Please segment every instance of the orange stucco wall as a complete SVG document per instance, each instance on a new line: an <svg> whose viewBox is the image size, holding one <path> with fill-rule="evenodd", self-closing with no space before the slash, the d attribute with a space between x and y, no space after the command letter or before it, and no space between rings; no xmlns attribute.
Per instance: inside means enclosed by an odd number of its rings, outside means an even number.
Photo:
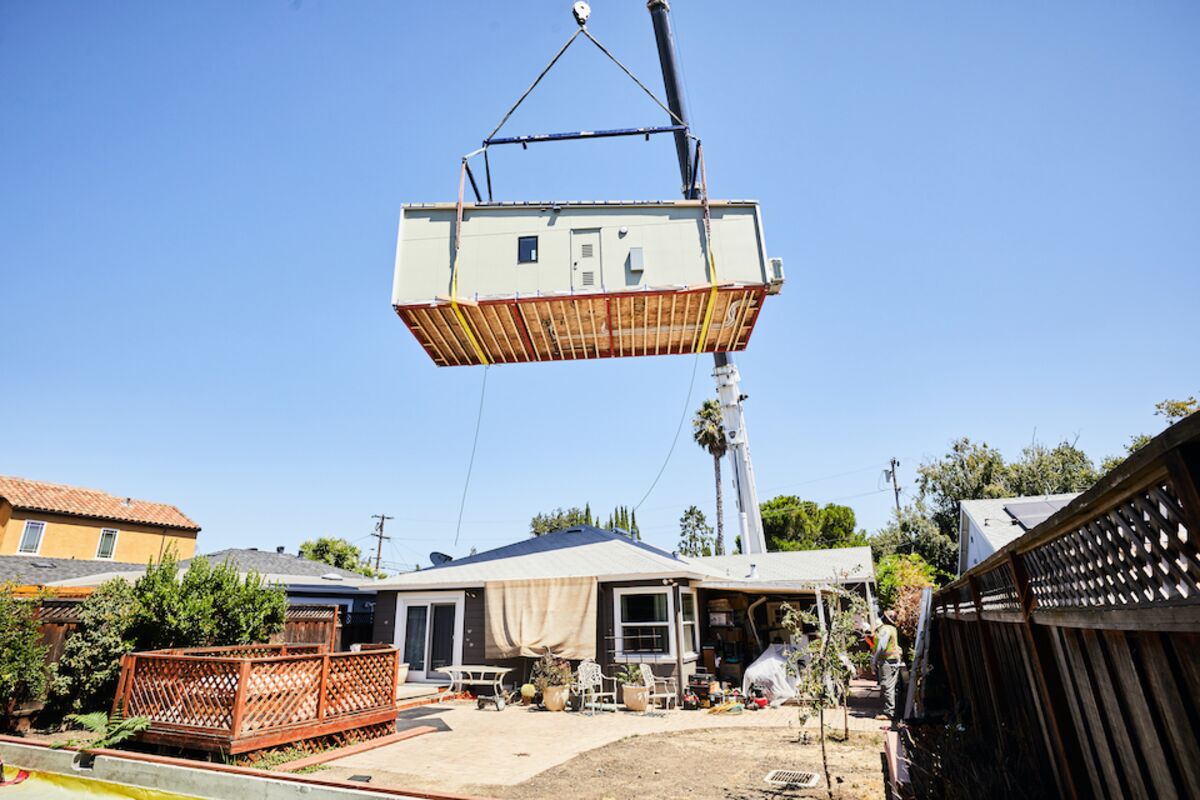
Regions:
<svg viewBox="0 0 1200 800"><path fill-rule="evenodd" d="M0 554L8 555L17 554L26 519L46 523L38 555L56 558L96 559L102 529L111 528L119 531L112 561L144 563L152 559L157 561L172 545L180 559L190 558L196 551L196 533L135 523L115 522L13 509L6 503L0 503Z"/></svg>

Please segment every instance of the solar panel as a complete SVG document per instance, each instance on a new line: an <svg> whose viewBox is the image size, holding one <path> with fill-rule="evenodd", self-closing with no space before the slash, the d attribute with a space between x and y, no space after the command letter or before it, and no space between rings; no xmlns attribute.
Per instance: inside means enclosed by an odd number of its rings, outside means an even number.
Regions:
<svg viewBox="0 0 1200 800"><path fill-rule="evenodd" d="M1004 505L1004 510L1012 517L1027 531L1040 524L1061 508L1069 503L1072 498L1060 498L1049 500L1045 499L1008 504Z"/></svg>

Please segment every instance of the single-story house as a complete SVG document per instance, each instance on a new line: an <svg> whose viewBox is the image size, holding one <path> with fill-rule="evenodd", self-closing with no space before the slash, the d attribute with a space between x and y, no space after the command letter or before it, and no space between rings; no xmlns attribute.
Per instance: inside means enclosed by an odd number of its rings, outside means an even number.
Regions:
<svg viewBox="0 0 1200 800"><path fill-rule="evenodd" d="M959 557L958 570L960 575L1012 541L1039 524L1079 495L1079 493L1064 493L1035 497L1020 497L960 501L959 540Z"/></svg>
<svg viewBox="0 0 1200 800"><path fill-rule="evenodd" d="M145 564L70 558L53 558L38 556L0 554L0 586L7 584L19 586L43 586L64 581L81 580L85 582L95 575L105 575L112 578L116 573L130 572L135 580L145 569Z"/></svg>
<svg viewBox="0 0 1200 800"><path fill-rule="evenodd" d="M658 674L688 676L700 668L733 681L770 643L786 643L781 607L786 602L824 614L820 586L836 583L861 594L873 608L874 572L869 548L691 558L671 553L616 532L580 525L378 582L374 640L399 645L413 681L445 681L436 668L453 664L483 664L513 667L516 679L526 680L533 660L548 650L572 660L594 657L609 674L618 664L649 663Z"/></svg>

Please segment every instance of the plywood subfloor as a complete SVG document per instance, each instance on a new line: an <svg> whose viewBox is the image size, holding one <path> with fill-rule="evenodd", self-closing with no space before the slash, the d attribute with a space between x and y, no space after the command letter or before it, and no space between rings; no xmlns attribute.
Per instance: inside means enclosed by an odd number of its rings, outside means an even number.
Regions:
<svg viewBox="0 0 1200 800"><path fill-rule="evenodd" d="M693 353L701 332L710 289L705 287L682 290L612 293L483 301L477 304L460 303L460 308L487 361L495 364ZM443 367L483 363L447 301L429 305L395 306L395 310L436 364ZM725 286L718 289L704 352L736 352L746 347L766 294L765 286Z"/></svg>

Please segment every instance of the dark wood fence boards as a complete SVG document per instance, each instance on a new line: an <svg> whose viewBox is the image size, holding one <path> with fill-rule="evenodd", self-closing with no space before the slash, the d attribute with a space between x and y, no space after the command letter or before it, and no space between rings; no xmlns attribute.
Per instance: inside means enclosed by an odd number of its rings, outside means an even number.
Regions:
<svg viewBox="0 0 1200 800"><path fill-rule="evenodd" d="M1200 487L1200 414L1170 427L1072 503L938 592L934 599L933 643L942 663L952 705L963 720L996 744L998 760L1004 758L1003 748L1021 747L1020 760L1033 773L1054 781L1061 796L1108 798L1200 798Z"/></svg>
<svg viewBox="0 0 1200 800"><path fill-rule="evenodd" d="M328 653L322 645L279 645L201 648L134 653L124 658L114 708L121 703L127 716L145 716L152 724L140 737L142 741L233 755L368 728L377 733L393 733L396 715L394 700L400 655L394 647L354 653Z"/></svg>

